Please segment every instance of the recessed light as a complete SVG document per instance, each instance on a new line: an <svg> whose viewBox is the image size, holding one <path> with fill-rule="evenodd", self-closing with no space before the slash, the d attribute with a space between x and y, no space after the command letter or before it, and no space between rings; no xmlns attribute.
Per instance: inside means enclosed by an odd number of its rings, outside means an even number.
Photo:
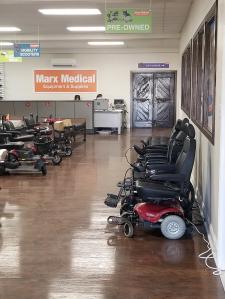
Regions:
<svg viewBox="0 0 225 299"><path fill-rule="evenodd" d="M101 31L101 32L105 31L105 27L103 26L91 26L87 27L67 27L67 30L75 32L92 32L99 31L97 32Z"/></svg>
<svg viewBox="0 0 225 299"><path fill-rule="evenodd" d="M76 9L70 8L72 9L39 9L39 12L45 15L100 15L101 13L99 9Z"/></svg>
<svg viewBox="0 0 225 299"><path fill-rule="evenodd" d="M0 27L0 32L16 32L21 31L21 29L16 27Z"/></svg>
<svg viewBox="0 0 225 299"><path fill-rule="evenodd" d="M116 45L114 46L120 45L124 45L124 42L122 41L94 41L92 42L88 42L88 45L99 46L112 46Z"/></svg>
<svg viewBox="0 0 225 299"><path fill-rule="evenodd" d="M10 46L15 45L11 42L0 42L0 46Z"/></svg>

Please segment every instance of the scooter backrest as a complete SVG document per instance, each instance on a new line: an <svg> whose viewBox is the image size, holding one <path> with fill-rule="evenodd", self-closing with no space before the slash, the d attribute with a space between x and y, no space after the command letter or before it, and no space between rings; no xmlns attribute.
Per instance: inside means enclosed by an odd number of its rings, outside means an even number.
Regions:
<svg viewBox="0 0 225 299"><path fill-rule="evenodd" d="M184 175L184 181L186 181L186 182L190 180L190 178L193 166L195 157L196 145L196 141L194 138L190 138L190 136L187 136L184 142L183 149L182 147L181 153L180 153L175 166L176 168L176 172L181 174ZM190 132L192 131L193 134L193 128L190 128Z"/></svg>
<svg viewBox="0 0 225 299"><path fill-rule="evenodd" d="M184 118L182 121L182 124L186 125L189 124L189 119L188 118Z"/></svg>
<svg viewBox="0 0 225 299"><path fill-rule="evenodd" d="M183 125L182 123L182 130L180 130L176 137L171 143L169 146L168 151L168 156L167 156L169 163L175 163L182 149L185 139L186 138L188 133L186 125Z"/></svg>
<svg viewBox="0 0 225 299"><path fill-rule="evenodd" d="M1 162L5 161L8 155L8 153L6 149L0 149L0 161L3 161Z"/></svg>
<svg viewBox="0 0 225 299"><path fill-rule="evenodd" d="M181 129L182 120L178 119L176 123L171 132L171 134L169 140L170 140L169 143L173 141L171 140L174 140Z"/></svg>
<svg viewBox="0 0 225 299"><path fill-rule="evenodd" d="M193 125L191 124L189 124L187 129L188 131L188 136L192 139L196 138L195 137L195 130Z"/></svg>

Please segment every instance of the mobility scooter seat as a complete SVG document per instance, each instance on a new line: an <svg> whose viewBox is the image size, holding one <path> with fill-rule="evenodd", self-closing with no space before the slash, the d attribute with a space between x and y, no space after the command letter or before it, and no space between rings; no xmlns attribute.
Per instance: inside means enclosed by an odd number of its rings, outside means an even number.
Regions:
<svg viewBox="0 0 225 299"><path fill-rule="evenodd" d="M9 143L1 144L0 145L0 149L1 149L14 150L12 149L18 150L22 149L24 146L24 142L7 142Z"/></svg>
<svg viewBox="0 0 225 299"><path fill-rule="evenodd" d="M146 182L139 180L137 180L136 183L136 188L138 195L138 196L142 198L144 202L147 202L149 198L151 201L153 197L157 202L157 198L161 199L166 199L176 197L179 193L177 188L173 188L172 185L170 185L159 183L151 182Z"/></svg>

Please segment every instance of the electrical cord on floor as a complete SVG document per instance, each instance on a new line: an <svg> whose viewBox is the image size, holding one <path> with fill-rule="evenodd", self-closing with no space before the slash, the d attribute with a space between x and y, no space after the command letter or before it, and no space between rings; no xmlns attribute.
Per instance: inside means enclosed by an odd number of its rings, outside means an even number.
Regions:
<svg viewBox="0 0 225 299"><path fill-rule="evenodd" d="M126 193L125 182L127 174L129 171L130 170L132 170L132 168L128 168L125 173L123 181L124 183L124 188L123 189L125 190L123 190L125 194L126 197L127 194Z"/></svg>
<svg viewBox="0 0 225 299"><path fill-rule="evenodd" d="M208 264L208 260L211 259L213 259L213 251L208 240L207 240L205 235L199 231L199 230L195 224L190 221L191 220L186 219L188 223L190 223L195 229L200 236L202 236L203 241L205 242L207 246L207 250L203 252L198 255L199 258L204 260L206 267L212 270L213 270L213 275L217 276L221 274L221 270L217 267L213 267Z"/></svg>
<svg viewBox="0 0 225 299"><path fill-rule="evenodd" d="M125 153L125 157L128 164L132 167L134 166L129 162L127 155L128 151L129 151L134 148L133 147L133 146L129 148L128 148L126 152Z"/></svg>

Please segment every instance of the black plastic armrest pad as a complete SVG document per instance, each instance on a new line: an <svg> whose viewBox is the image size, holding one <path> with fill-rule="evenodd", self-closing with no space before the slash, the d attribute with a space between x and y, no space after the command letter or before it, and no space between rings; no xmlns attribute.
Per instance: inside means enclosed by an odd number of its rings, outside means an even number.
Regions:
<svg viewBox="0 0 225 299"><path fill-rule="evenodd" d="M163 164L147 164L146 168L149 170L153 171L151 172L156 171L158 173L159 170L164 171L164 173L174 173L175 171L175 166L174 164L170 164L167 163Z"/></svg>
<svg viewBox="0 0 225 299"><path fill-rule="evenodd" d="M148 147L151 149L165 149L165 151L168 147L168 145L164 144L155 144L157 145L152 145Z"/></svg>
<svg viewBox="0 0 225 299"><path fill-rule="evenodd" d="M166 155L168 150L166 149L147 149L146 152L146 154L151 154L149 155L156 154L162 154Z"/></svg>
<svg viewBox="0 0 225 299"><path fill-rule="evenodd" d="M156 159L154 160L150 160L150 161L148 160L146 165L149 165L150 168L154 168L155 165L163 165L167 164L166 165L168 164L168 160L166 159Z"/></svg>
<svg viewBox="0 0 225 299"><path fill-rule="evenodd" d="M184 175L180 174L170 173L166 173L162 174L158 174L154 175L154 174L150 176L150 178L151 180L162 181L179 182L182 182L184 179Z"/></svg>
<svg viewBox="0 0 225 299"><path fill-rule="evenodd" d="M10 133L4 132L0 132L0 136L3 137L10 137L13 135Z"/></svg>
<svg viewBox="0 0 225 299"><path fill-rule="evenodd" d="M11 131L5 131L6 133L14 135L18 135L21 136L22 135L21 132L13 130L9 130Z"/></svg>
<svg viewBox="0 0 225 299"><path fill-rule="evenodd" d="M157 158L166 158L167 154L165 153L166 154L162 153L151 153L153 154L147 155L145 156L149 158L149 159L154 158L152 159Z"/></svg>

